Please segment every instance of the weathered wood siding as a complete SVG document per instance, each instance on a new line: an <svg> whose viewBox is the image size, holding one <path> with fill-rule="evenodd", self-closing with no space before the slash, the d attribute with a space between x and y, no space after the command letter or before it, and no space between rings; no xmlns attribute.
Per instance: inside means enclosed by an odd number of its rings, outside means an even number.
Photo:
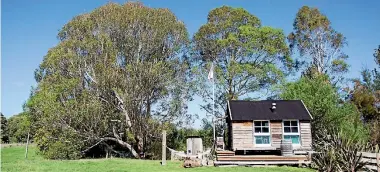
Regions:
<svg viewBox="0 0 380 172"><path fill-rule="evenodd" d="M271 143L272 147L280 148L282 137L283 139L283 132L282 125L282 121L270 121L271 140Z"/></svg>
<svg viewBox="0 0 380 172"><path fill-rule="evenodd" d="M237 149L247 149L252 148L254 147L253 136L253 123L252 121L249 121L245 122L233 122L232 125L232 136L233 142L232 147L234 150Z"/></svg>
<svg viewBox="0 0 380 172"><path fill-rule="evenodd" d="M300 121L300 131L301 143L301 147L307 149L311 149L312 139L311 132L311 128L310 121Z"/></svg>

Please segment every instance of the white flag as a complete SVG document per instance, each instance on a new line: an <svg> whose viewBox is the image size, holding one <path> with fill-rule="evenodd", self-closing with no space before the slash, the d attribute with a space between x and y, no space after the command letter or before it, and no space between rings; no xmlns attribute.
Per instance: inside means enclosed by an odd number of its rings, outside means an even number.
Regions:
<svg viewBox="0 0 380 172"><path fill-rule="evenodd" d="M213 63L212 63L208 76L209 81L210 80L214 78L214 77L213 74L214 76L213 72L214 68Z"/></svg>

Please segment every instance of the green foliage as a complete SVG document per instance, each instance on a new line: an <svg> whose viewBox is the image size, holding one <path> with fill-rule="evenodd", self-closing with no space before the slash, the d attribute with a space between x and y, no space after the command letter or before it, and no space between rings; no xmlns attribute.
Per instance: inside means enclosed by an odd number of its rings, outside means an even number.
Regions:
<svg viewBox="0 0 380 172"><path fill-rule="evenodd" d="M312 115L313 116L312 125L312 129L313 141L318 141L315 139L322 137L323 135L322 129L336 127L342 131L342 136L346 136L356 140L368 140L368 132L360 119L360 115L353 104L349 103L341 103L340 99L335 88L329 83L327 76L321 75L313 79L305 77L303 77L299 80L295 82L289 83L282 88L282 94L279 96L283 99L292 100L297 99L302 100Z"/></svg>
<svg viewBox="0 0 380 172"><path fill-rule="evenodd" d="M346 45L346 39L343 35L332 28L330 20L316 8L312 8L304 5L297 13L293 25L293 32L288 35L288 39L291 49L297 49L301 56L306 58L301 59L302 63L307 63L306 70L310 70L310 68L314 68L316 73L323 74L327 74L336 82L343 80L341 74L348 72L348 65L346 62L348 56L342 52L342 48Z"/></svg>
<svg viewBox="0 0 380 172"><path fill-rule="evenodd" d="M1 143L8 143L9 141L8 125L8 121L2 113L0 113L1 115L1 128L0 133L1 139Z"/></svg>
<svg viewBox="0 0 380 172"><path fill-rule="evenodd" d="M354 80L354 86L353 90L348 91L348 98L357 108L360 112L362 117L366 123L369 127L371 132L371 141L373 145L380 144L380 126L379 128L380 118L379 107L378 107L380 100L380 75L378 67L372 70L364 69L361 73L362 75L361 80L357 79ZM380 45L375 51L373 55L375 61L379 66L380 54L379 56L380 49Z"/></svg>
<svg viewBox="0 0 380 172"><path fill-rule="evenodd" d="M139 153L150 150L154 145L154 138L160 137L161 124L170 121L180 121L187 116L186 101L190 99L191 92L188 88L187 75L188 65L186 57L180 57L188 43L188 35L185 25L168 9L144 7L141 3L129 2L122 5L114 3L109 3L88 13L77 16L67 23L60 31L58 35L60 41L57 46L50 49L35 73L35 78L38 84L27 103L28 111L31 115L35 137L35 142L43 155L53 159L75 159L79 157L86 156L92 152L112 152L121 155L121 151L129 150L135 157L139 157Z"/></svg>
<svg viewBox="0 0 380 172"><path fill-rule="evenodd" d="M26 113L24 112L13 116L9 118L8 123L8 127L10 142L15 143L22 143L20 142L26 143L27 139L28 132L30 132L31 124L29 117L30 116Z"/></svg>
<svg viewBox="0 0 380 172"><path fill-rule="evenodd" d="M317 167L319 171L333 172L338 171L348 171L352 172L361 171L365 169L365 165L369 165L367 161L362 161L361 152L366 152L370 150L370 146L368 143L352 139L348 137L341 136L339 133L343 133L336 130L338 129L334 128L326 128L323 130L324 136L316 140L318 140L314 145L317 152L313 157L313 162Z"/></svg>
<svg viewBox="0 0 380 172"><path fill-rule="evenodd" d="M285 36L282 30L266 26L261 26L261 21L255 16L242 8L236 8L225 6L213 9L209 12L206 24L201 26L193 38L193 58L195 66L193 70L194 77L197 82L197 86L198 94L203 98L206 104L202 107L207 113L212 114L213 105L210 103L212 99L212 87L207 79L207 74L210 69L210 62L214 63L215 101L216 116L220 117L224 116L226 100L238 99L261 90L279 82L285 77L285 73L292 65L292 60L289 55L289 51L285 40Z"/></svg>

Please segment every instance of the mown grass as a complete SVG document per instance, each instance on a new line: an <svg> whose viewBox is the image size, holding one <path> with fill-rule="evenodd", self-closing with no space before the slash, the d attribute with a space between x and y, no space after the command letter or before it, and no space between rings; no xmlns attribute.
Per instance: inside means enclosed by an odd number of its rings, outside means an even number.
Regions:
<svg viewBox="0 0 380 172"><path fill-rule="evenodd" d="M187 169L183 168L181 162L175 162L167 161L167 166L161 166L159 161L146 160L124 159L117 158L109 159L94 159L72 160L49 160L43 159L40 155L36 154L36 148L32 146L29 150L28 159L24 159L25 148L18 146L14 147L2 148L1 153L1 172L19 172L26 171L30 172L37 171L62 172L66 171L73 172L83 171L100 172L115 172L119 171L128 172L142 172L146 171L161 172L172 172L176 171L197 172L232 172L230 171L237 172L309 172L314 170L303 168L283 167L251 168L253 167L230 167L226 168L216 167L203 167Z"/></svg>

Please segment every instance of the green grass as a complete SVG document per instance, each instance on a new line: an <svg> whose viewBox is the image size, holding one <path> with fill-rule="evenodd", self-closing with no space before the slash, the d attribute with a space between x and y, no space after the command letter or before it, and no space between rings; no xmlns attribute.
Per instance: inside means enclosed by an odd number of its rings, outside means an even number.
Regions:
<svg viewBox="0 0 380 172"><path fill-rule="evenodd" d="M304 168L282 167L253 168L251 167L228 167L224 168L218 167L203 167L187 169L181 167L182 163L180 162L176 162L166 161L168 162L167 166L161 166L159 161L146 160L124 159L115 158L113 159L94 159L72 160L47 160L36 154L36 147L31 147L28 155L28 159L24 159L25 147L9 147L7 148L2 148L1 153L1 170L2 172L43 171L56 172L70 171L68 172L86 171L97 172L95 171L103 172L110 171L114 172L118 171L133 172L147 171L160 172L172 172L176 171L197 172L228 172L293 172L309 172L313 170Z"/></svg>

